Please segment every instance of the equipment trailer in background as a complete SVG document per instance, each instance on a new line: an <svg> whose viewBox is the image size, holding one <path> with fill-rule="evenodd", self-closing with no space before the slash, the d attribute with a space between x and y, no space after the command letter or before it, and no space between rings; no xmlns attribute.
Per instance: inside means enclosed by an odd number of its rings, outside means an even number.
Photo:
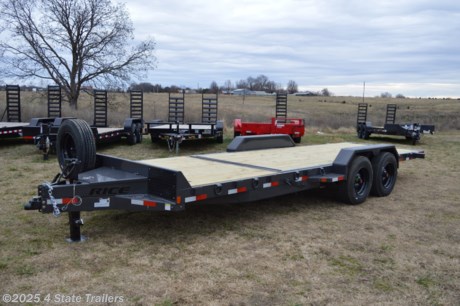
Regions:
<svg viewBox="0 0 460 306"><path fill-rule="evenodd" d="M295 143L301 143L301 138L305 132L305 124L304 119L293 119L287 118L287 94L283 93L277 93L276 100L276 111L275 118L271 118L271 123L249 122L244 122L240 119L234 119L234 136L258 135L275 134L289 134Z"/></svg>
<svg viewBox="0 0 460 306"><path fill-rule="evenodd" d="M200 123L184 123L184 117L185 109L184 105L185 99L185 95L183 91L180 96L174 96L168 95L169 101L168 122L164 122L160 120L154 120L147 123L147 131L150 133L152 142L158 142L159 139L166 140L170 151L174 150L178 153L180 143L185 140L204 139L215 139L219 143L223 143L223 121L217 121L218 109L218 94L202 94L202 119Z"/></svg>
<svg viewBox="0 0 460 306"><path fill-rule="evenodd" d="M29 123L25 122L21 122L21 106L20 87L17 85L6 85L6 108L4 114L7 113L7 122L0 122L0 139L21 139L25 141L33 141L35 136L41 133L41 125L51 123L54 119L50 113L50 104L48 100L48 117L42 118L32 118Z"/></svg>
<svg viewBox="0 0 460 306"><path fill-rule="evenodd" d="M357 122L357 133L359 138L368 139L371 134L391 135L396 136L402 136L411 141L413 145L420 141L421 134L434 133L435 127L434 125L421 125L417 123L401 124L395 124L397 106L394 104L388 104L386 114L385 123L383 127L376 127L367 121L368 103L361 103L358 105Z"/></svg>
<svg viewBox="0 0 460 306"><path fill-rule="evenodd" d="M119 142L125 137L128 143L133 145L142 141L143 119L139 117L125 119L123 127L116 127L114 128L108 127L108 121L107 92L102 90L94 90L94 125L90 127L97 144L105 144ZM67 120L76 118L72 117L58 117L47 124L42 124L40 134L35 137L35 143L39 150L43 151L44 159L48 159L48 154L55 152L57 140L58 131L63 123ZM142 102L142 95L139 95L139 92L135 92L135 99L132 92L130 100L131 105L129 114L142 115ZM52 98L57 99L57 93L55 92ZM58 89L54 88L55 91ZM59 95L60 97L60 88Z"/></svg>
<svg viewBox="0 0 460 306"><path fill-rule="evenodd" d="M71 242L84 239L80 234L80 227L83 223L79 212L85 211L117 209L129 211L180 211L191 205L202 203L238 203L270 198L329 185L335 186L339 198L345 203L358 204L364 202L370 193L376 196L388 196L395 185L400 161L424 157L424 151L396 149L394 145L364 145L349 143L339 143L296 147L288 135L272 135L237 137L229 144L228 152L136 161L96 154L95 144L89 124L81 120L66 120L58 131L57 152L61 173L56 176L52 183L44 183L38 186L38 194L25 206L25 210L37 210L57 216L64 212L69 212Z"/></svg>

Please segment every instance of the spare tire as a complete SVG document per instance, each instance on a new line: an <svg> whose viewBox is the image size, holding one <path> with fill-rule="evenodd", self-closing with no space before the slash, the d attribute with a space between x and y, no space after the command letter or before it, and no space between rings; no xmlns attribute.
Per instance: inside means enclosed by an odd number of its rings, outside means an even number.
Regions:
<svg viewBox="0 0 460 306"><path fill-rule="evenodd" d="M93 133L90 126L86 121L78 119L70 119L64 121L58 131L56 148L59 165L61 169L64 178L67 178L73 180L78 178L78 174L85 171L93 169L95 167L96 157L96 145Z"/></svg>

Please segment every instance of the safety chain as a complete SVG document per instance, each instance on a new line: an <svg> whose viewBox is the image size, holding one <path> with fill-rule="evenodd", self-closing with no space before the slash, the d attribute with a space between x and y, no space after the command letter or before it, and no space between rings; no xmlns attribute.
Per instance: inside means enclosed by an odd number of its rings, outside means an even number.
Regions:
<svg viewBox="0 0 460 306"><path fill-rule="evenodd" d="M48 189L48 195L50 199L51 204L53 207L53 214L55 217L59 217L61 213L57 205L57 202L55 198L52 194L53 189L52 185L48 182L45 182L45 184Z"/></svg>

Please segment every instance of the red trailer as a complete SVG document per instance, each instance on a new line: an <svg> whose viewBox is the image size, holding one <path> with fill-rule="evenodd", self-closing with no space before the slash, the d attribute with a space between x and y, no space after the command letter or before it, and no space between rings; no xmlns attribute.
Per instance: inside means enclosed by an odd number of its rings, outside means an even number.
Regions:
<svg viewBox="0 0 460 306"><path fill-rule="evenodd" d="M286 134L291 136L295 143L300 143L302 137L305 133L305 126L304 119L283 119L271 118L271 123L249 122L244 122L240 119L234 119L234 136L258 135L271 134Z"/></svg>
<svg viewBox="0 0 460 306"><path fill-rule="evenodd" d="M256 135L273 134L286 134L291 136L295 143L300 143L302 137L305 133L305 124L304 119L294 118L293 119L287 118L287 94L278 93L276 97L276 117L271 119L271 123L249 122L244 122L240 119L234 119L234 136Z"/></svg>

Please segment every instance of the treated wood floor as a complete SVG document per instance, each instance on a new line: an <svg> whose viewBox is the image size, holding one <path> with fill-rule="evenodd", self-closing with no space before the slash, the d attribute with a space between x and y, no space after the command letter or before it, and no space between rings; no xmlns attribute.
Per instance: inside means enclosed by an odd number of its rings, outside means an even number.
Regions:
<svg viewBox="0 0 460 306"><path fill-rule="evenodd" d="M141 163L152 166L169 169L182 172L192 187L248 178L270 175L285 171L302 168L309 168L332 164L341 149L350 147L363 146L358 144L348 143L337 143L335 144L317 145L265 150L260 150L241 152L207 154L183 157L164 158L138 161Z"/></svg>

